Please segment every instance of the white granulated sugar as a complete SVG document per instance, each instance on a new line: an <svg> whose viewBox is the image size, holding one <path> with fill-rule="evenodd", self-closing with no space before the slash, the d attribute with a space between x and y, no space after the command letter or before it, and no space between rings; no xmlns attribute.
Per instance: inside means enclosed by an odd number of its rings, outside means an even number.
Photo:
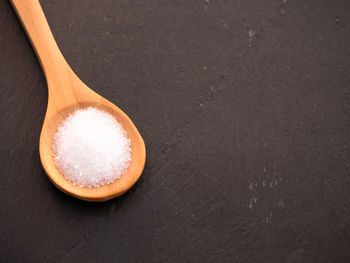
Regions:
<svg viewBox="0 0 350 263"><path fill-rule="evenodd" d="M122 127L111 114L105 112L89 106L88 108L76 110L65 119L58 128L54 137L53 150L55 163L58 169L65 177L70 182L81 187L98 187L112 182L117 179L128 169L131 159L130 139L127 138L126 133Z"/></svg>

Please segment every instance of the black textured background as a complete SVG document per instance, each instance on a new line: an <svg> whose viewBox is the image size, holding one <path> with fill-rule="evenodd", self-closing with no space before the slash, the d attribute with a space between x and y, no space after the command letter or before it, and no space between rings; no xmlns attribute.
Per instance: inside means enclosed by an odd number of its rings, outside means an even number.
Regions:
<svg viewBox="0 0 350 263"><path fill-rule="evenodd" d="M43 8L61 50L76 73L87 85L119 106L132 118L145 140L148 157L142 178L127 194L110 202L95 204L76 200L58 191L47 179L41 166L38 153L38 141L47 101L45 78L33 51L9 3L1 0L0 5L1 168L0 181L0 261L5 262L278 262L350 262L350 21L350 0L203 0L199 1L113 0L42 0Z"/></svg>

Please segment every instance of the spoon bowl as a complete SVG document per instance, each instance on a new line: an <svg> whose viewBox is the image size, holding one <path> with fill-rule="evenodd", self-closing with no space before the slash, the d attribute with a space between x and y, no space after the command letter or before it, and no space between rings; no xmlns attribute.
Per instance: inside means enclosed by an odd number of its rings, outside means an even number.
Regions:
<svg viewBox="0 0 350 263"><path fill-rule="evenodd" d="M46 114L40 137L39 149L41 162L48 177L57 188L70 195L83 200L99 202L108 200L123 194L134 185L141 175L144 167L145 159L145 148L143 140L136 128L132 122L125 113L120 110L117 106L97 95L98 101L81 101L61 109L53 114ZM97 188L90 188L86 187L82 188L67 181L63 174L58 170L54 161L53 146L53 137L56 132L59 125L65 119L73 112L78 109L86 108L93 107L111 114L122 126L126 132L130 140L131 154L131 160L130 165L126 172L118 179L109 184L106 184Z"/></svg>
<svg viewBox="0 0 350 263"><path fill-rule="evenodd" d="M144 167L146 155L145 146L143 139L135 126L128 116L116 106L86 86L76 75L69 66L60 51L55 41L38 0L10 0L27 33L35 50L45 74L48 87L48 104L44 121L40 137L39 149L41 162L48 177L57 188L70 195L83 200L97 202L105 201L121 195L133 186L141 175ZM75 186L70 182L66 180L64 176L57 168L54 161L53 146L53 138L61 122L77 109L82 109L89 107L93 107L111 114L122 126L130 140L131 152L131 162L129 167L121 177L111 183L96 188L92 188Z"/></svg>

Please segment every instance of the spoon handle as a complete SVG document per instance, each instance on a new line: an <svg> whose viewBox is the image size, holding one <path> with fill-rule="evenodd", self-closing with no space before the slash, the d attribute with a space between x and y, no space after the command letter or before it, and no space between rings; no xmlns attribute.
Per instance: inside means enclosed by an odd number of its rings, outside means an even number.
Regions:
<svg viewBox="0 0 350 263"><path fill-rule="evenodd" d="M68 65L59 49L48 24L45 16L41 7L39 0L10 0L10 1L18 16L29 38L39 60L42 68L46 76L48 82L57 75L57 73L63 71L59 69L65 68Z"/></svg>

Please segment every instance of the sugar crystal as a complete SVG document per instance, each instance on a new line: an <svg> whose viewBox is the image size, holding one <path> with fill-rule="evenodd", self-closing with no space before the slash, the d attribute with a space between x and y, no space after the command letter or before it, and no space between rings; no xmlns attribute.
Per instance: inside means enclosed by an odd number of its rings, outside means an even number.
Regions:
<svg viewBox="0 0 350 263"><path fill-rule="evenodd" d="M111 114L92 107L82 109L78 109L71 114L60 124L54 137L53 149L55 165L65 178L73 184L82 187L97 187L111 183L120 177L129 167L131 160L131 155L130 140L121 125Z"/></svg>

